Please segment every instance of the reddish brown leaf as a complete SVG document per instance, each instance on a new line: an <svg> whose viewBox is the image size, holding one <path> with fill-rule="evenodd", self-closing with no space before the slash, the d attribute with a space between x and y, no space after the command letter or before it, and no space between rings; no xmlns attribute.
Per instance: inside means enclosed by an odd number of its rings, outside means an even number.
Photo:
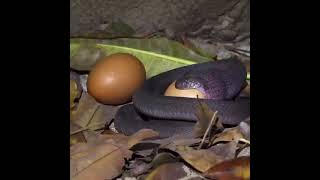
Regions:
<svg viewBox="0 0 320 180"><path fill-rule="evenodd" d="M239 129L240 128L237 127L233 128L229 128L224 130L223 132L216 135L212 143L213 144L220 142L228 142L233 141L238 142L240 138L241 139L244 139L244 135L242 133Z"/></svg>
<svg viewBox="0 0 320 180"><path fill-rule="evenodd" d="M212 179L225 180L249 180L250 178L250 156L245 156L222 162L218 164L217 164L202 174L206 177Z"/></svg>
<svg viewBox="0 0 320 180"><path fill-rule="evenodd" d="M213 151L209 150L202 149L200 150L195 150L190 147L184 146L178 146L175 151L187 162L199 171L204 172L206 171L213 166L223 160L223 158L215 154Z"/></svg>
<svg viewBox="0 0 320 180"><path fill-rule="evenodd" d="M142 129L140 130L134 134L129 137L128 142L128 147L129 149L135 145L136 144L145 139L156 137L160 136L159 135L159 133L150 129Z"/></svg>
<svg viewBox="0 0 320 180"><path fill-rule="evenodd" d="M186 176L187 175L183 168L182 169L183 163L167 163L169 164L164 164L158 167L149 174L146 178L146 180L176 180Z"/></svg>
<svg viewBox="0 0 320 180"><path fill-rule="evenodd" d="M197 110L195 115L196 115L198 120L193 130L194 137L200 137L204 135L209 126L214 114L214 111L209 108L209 106L204 103L199 102L199 104L196 108ZM223 127L221 123L218 118L217 118L213 120L212 127L215 127L219 129L222 129Z"/></svg>
<svg viewBox="0 0 320 180"><path fill-rule="evenodd" d="M120 147L110 144L103 144L94 148L90 148L85 151L80 152L71 156L71 163L72 167L69 169L73 170L71 175L73 180L97 179L111 179L118 176L122 172L122 168L125 162L124 159L126 158L130 158L132 153L129 151Z"/></svg>

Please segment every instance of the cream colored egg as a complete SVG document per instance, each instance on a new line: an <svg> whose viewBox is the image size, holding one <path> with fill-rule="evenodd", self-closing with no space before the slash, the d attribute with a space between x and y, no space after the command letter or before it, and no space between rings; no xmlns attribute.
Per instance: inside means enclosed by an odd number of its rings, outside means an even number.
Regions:
<svg viewBox="0 0 320 180"><path fill-rule="evenodd" d="M205 99L205 95L201 92L199 90L195 89L182 90L175 88L175 82L177 81L175 81L169 85L164 94L166 96L182 97L189 98L197 98L197 94L198 96L198 98Z"/></svg>

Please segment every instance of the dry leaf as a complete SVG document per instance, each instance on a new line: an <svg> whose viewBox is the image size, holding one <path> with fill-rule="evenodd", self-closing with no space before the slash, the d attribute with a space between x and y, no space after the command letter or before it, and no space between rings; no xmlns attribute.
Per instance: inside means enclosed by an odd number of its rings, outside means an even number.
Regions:
<svg viewBox="0 0 320 180"><path fill-rule="evenodd" d="M88 143L80 143L70 147L70 160L71 164L70 171L72 174L73 179L110 179L115 177L119 175L122 171L122 169L125 164L125 159L131 158L132 152L128 148L128 137L120 134L106 135L95 134L91 134Z"/></svg>
<svg viewBox="0 0 320 180"><path fill-rule="evenodd" d="M94 114L99 106L99 103L91 96L87 93L83 93L81 99L80 97L79 103L76 109L72 111L71 112L71 120L76 124L84 128L88 126Z"/></svg>
<svg viewBox="0 0 320 180"><path fill-rule="evenodd" d="M167 147L169 146L173 146L174 147L180 145L184 145L189 146L200 142L202 140L199 138L187 138L181 135L176 135L166 138L151 140L145 140L141 142L146 143L160 144L160 148L164 148L171 149Z"/></svg>
<svg viewBox="0 0 320 180"><path fill-rule="evenodd" d="M244 139L244 136L238 127L234 127L236 128L230 128L226 129L221 133L220 133L215 136L213 141L212 144L215 144L219 142L226 142L233 141L238 142L240 138L241 139Z"/></svg>
<svg viewBox="0 0 320 180"><path fill-rule="evenodd" d="M199 150L195 150L190 147L184 146L178 146L175 151L176 152L187 162L191 165L196 169L201 172L205 172L206 171L213 166L223 160L223 158L215 154L213 151L209 150L205 150L203 149Z"/></svg>
<svg viewBox="0 0 320 180"><path fill-rule="evenodd" d="M188 174L184 171L183 167L183 163L167 163L169 164L164 164L158 167L154 170L147 176L145 180L176 180L186 176Z"/></svg>
<svg viewBox="0 0 320 180"><path fill-rule="evenodd" d="M148 138L157 137L159 134L156 132L150 129L142 129L130 136L127 136L123 134L118 133L114 134L100 134L96 141L100 143L107 143L112 144L123 147L129 149L143 140Z"/></svg>
<svg viewBox="0 0 320 180"><path fill-rule="evenodd" d="M115 106L103 105L99 103L91 96L87 93L83 92L82 96L79 101L79 103L76 109L72 111L71 112L71 120L76 124L82 127L83 128L87 128L91 130L95 130L103 128L109 121L111 121L118 108L119 107Z"/></svg>
<svg viewBox="0 0 320 180"><path fill-rule="evenodd" d="M135 176L135 177L147 172L148 172L149 169L152 168L152 164L144 162L143 160L138 160L140 159L136 160L131 164L130 163L131 168L129 167L130 168L129 173L130 176Z"/></svg>
<svg viewBox="0 0 320 180"><path fill-rule="evenodd" d="M241 131L245 138L246 139L250 141L250 118L245 121L241 122L238 126L240 131Z"/></svg>
<svg viewBox="0 0 320 180"><path fill-rule="evenodd" d="M227 160L235 158L236 156L237 151L238 147L237 148L238 143L234 141L230 141L232 142L224 143L217 144L211 147L210 150L214 152L217 155L221 157L223 157L224 160Z"/></svg>
<svg viewBox="0 0 320 180"><path fill-rule="evenodd" d="M155 168L163 164L170 163L172 163L177 162L177 158L172 155L173 154L167 153L164 152L164 153L157 154L154 158L151 163L153 166L153 168Z"/></svg>
<svg viewBox="0 0 320 180"><path fill-rule="evenodd" d="M159 133L151 129L142 129L140 130L129 137L128 143L128 147L129 149L135 145L136 144L145 139L156 137L160 136L159 135Z"/></svg>
<svg viewBox="0 0 320 180"><path fill-rule="evenodd" d="M76 133L70 136L70 146L74 145L78 143L85 143L86 141L86 140L82 132L77 132L79 133Z"/></svg>
<svg viewBox="0 0 320 180"><path fill-rule="evenodd" d="M80 130L82 128L80 126L70 121L70 134L73 132Z"/></svg>
<svg viewBox="0 0 320 180"><path fill-rule="evenodd" d="M116 177L120 175L122 171L122 167L124 166L125 162L124 158L130 158L132 153L128 150L124 150L124 149L111 144L105 144L97 148L91 152L87 154L83 154L82 156L78 157L73 157L70 161L78 161L78 164L75 163L78 168L79 165L82 169L77 168L77 173L72 176L72 180L86 180L90 179L95 180L111 179ZM84 168L81 166L88 165Z"/></svg>
<svg viewBox="0 0 320 180"><path fill-rule="evenodd" d="M222 162L214 166L204 173L203 173L205 177L213 179L226 180L249 180L250 178L250 156L245 156L247 157L241 157L234 159Z"/></svg>
<svg viewBox="0 0 320 180"><path fill-rule="evenodd" d="M89 129L94 130L100 129L104 127L106 125L104 124L109 124L110 122L114 117L114 116L119 108L118 106L104 105L100 104L93 116L91 120L89 125L88 123Z"/></svg>
<svg viewBox="0 0 320 180"><path fill-rule="evenodd" d="M250 156L250 147L245 147L247 148L243 148L238 154L237 157L248 156Z"/></svg>
<svg viewBox="0 0 320 180"><path fill-rule="evenodd" d="M78 98L79 98L81 94L79 90L79 88L75 80L70 80L70 109L74 108L75 106L75 105L74 101Z"/></svg>
<svg viewBox="0 0 320 180"><path fill-rule="evenodd" d="M208 128L209 125L214 114L214 111L210 109L208 105L199 101L199 105L197 105L196 110L197 108L196 115L198 120L193 130L194 137L199 137L203 136ZM222 129L223 127L221 123L218 119L218 118L212 123L212 127L217 127L217 129Z"/></svg>

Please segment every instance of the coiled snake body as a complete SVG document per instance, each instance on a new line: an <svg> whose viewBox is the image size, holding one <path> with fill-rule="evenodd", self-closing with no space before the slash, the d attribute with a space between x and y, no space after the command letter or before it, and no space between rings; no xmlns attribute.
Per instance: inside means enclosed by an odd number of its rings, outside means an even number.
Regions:
<svg viewBox="0 0 320 180"><path fill-rule="evenodd" d="M213 110L218 111L218 117L223 124L236 125L250 116L250 97L240 97L239 94L246 84L246 71L245 66L238 60L232 58L227 60L214 61L187 66L162 73L147 80L144 84L133 96L132 100L133 104L124 105L118 111L115 116L115 126L118 131L128 135L132 134L140 129L145 128L153 129L159 132L161 137L167 137L176 134L191 135L194 126L197 120L196 114L196 108L200 101L207 104ZM208 99L201 99L163 96L163 94L169 85L176 80L180 82L192 82L192 84L184 83L179 83L183 86L196 86L207 95Z"/></svg>

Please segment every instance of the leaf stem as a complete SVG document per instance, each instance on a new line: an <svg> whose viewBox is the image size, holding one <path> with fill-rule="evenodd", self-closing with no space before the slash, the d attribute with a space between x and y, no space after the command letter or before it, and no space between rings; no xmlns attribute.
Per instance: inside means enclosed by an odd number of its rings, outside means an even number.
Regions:
<svg viewBox="0 0 320 180"><path fill-rule="evenodd" d="M212 117L209 125L204 135L198 148L198 150L202 148L204 141L210 131L212 127L212 125L216 118L216 114L219 112L217 111L216 110Z"/></svg>

